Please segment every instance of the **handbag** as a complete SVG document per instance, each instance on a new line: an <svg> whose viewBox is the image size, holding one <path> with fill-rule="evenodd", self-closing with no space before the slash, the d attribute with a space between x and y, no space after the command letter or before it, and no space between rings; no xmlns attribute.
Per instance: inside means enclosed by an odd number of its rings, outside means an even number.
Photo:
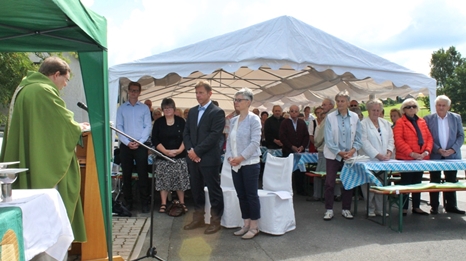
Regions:
<svg viewBox="0 0 466 261"><path fill-rule="evenodd" d="M132 215L132 214L120 201L116 200L112 200L112 214L118 216L124 216L131 217Z"/></svg>
<svg viewBox="0 0 466 261"><path fill-rule="evenodd" d="M178 200L173 200L171 204L167 209L166 213L170 216L174 217L178 217L184 214L185 214L184 208L183 207Z"/></svg>

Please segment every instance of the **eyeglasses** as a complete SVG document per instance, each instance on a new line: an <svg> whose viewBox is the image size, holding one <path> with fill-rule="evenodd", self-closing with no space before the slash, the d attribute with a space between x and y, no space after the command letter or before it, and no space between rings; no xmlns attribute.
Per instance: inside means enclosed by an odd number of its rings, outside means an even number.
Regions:
<svg viewBox="0 0 466 261"><path fill-rule="evenodd" d="M242 101L248 101L248 99L244 99L234 98L233 101L234 102L238 103Z"/></svg>
<svg viewBox="0 0 466 261"><path fill-rule="evenodd" d="M358 105L353 105L355 104L351 105L349 106L351 107L358 107Z"/></svg>
<svg viewBox="0 0 466 261"><path fill-rule="evenodd" d="M60 75L63 76L65 78L66 82L69 82L70 80L71 79L66 77L68 76L64 75Z"/></svg>
<svg viewBox="0 0 466 261"><path fill-rule="evenodd" d="M411 105L407 106L403 109L412 109L410 108L416 109L417 107L417 105Z"/></svg>

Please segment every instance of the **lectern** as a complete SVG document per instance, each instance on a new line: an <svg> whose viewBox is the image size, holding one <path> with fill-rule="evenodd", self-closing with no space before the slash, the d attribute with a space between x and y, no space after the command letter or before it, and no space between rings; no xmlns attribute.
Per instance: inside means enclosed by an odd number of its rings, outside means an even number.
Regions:
<svg viewBox="0 0 466 261"><path fill-rule="evenodd" d="M80 164L81 176L81 193L87 238L87 243L74 243L72 249L72 254L81 254L81 261L100 260L108 260L107 253L107 244L112 244L112 242L106 242L103 212L102 207L100 190L97 173L92 136L90 132L85 132L82 134L83 138L83 146L77 146L76 153ZM123 261L123 259L119 256L114 256L112 260Z"/></svg>

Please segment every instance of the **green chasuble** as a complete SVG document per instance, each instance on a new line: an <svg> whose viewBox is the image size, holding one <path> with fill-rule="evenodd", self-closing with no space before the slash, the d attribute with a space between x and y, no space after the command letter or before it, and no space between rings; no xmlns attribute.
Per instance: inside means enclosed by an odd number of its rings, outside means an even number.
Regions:
<svg viewBox="0 0 466 261"><path fill-rule="evenodd" d="M5 162L14 161L20 161L19 168L29 168L29 171L20 173L17 180L13 185L14 188L28 189L57 188L64 202L73 230L75 241L80 242L86 242L86 236L82 206L80 195L81 181L80 170L75 151L75 147L80 139L81 131L80 125L73 118L74 114L66 108L65 103L59 96L59 91L56 86L49 78L38 72L28 72L28 76L23 79L18 88L22 88L18 93L10 110L10 118L5 130L1 156L0 160Z"/></svg>

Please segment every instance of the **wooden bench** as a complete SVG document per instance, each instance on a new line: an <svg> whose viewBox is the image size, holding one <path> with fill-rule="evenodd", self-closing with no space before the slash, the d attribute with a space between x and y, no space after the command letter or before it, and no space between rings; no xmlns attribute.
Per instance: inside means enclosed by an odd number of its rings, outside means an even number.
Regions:
<svg viewBox="0 0 466 261"><path fill-rule="evenodd" d="M391 223L391 216L389 216L389 228L393 230L397 231L401 233L403 229L403 206L405 202L410 198L408 197L401 197L401 195L406 194L412 193L435 192L447 192L466 191L466 187L462 187L460 186L456 188L440 187L438 188L434 186L442 186L435 183L430 183L432 187L420 189L416 188L412 185L401 185L382 187L372 187L370 190L372 193L384 195L388 196L389 209L389 213L391 213L392 207L393 205L397 205L399 210L398 213L398 229L396 230L392 228ZM390 187L397 188L393 190L386 189Z"/></svg>
<svg viewBox="0 0 466 261"><path fill-rule="evenodd" d="M321 194L320 198L324 200L324 187L326 176L326 172L324 171L310 171L305 173L305 176L309 178L318 178L322 179L321 186ZM356 215L358 207L359 192L356 189L356 195L354 195L353 211L353 215ZM340 184L342 183L340 177L340 172L337 172L336 184ZM306 180L306 184L309 184L309 180Z"/></svg>
<svg viewBox="0 0 466 261"><path fill-rule="evenodd" d="M322 200L324 191L323 190L325 182L326 176L326 172L324 171L308 171L310 172L305 172L305 176L309 178L318 178L322 179L321 188L321 193L320 197ZM340 172L337 172L337 176L336 183L341 183L340 176ZM306 180L306 185L310 184L310 179L308 180ZM306 190L310 191L310 188Z"/></svg>

